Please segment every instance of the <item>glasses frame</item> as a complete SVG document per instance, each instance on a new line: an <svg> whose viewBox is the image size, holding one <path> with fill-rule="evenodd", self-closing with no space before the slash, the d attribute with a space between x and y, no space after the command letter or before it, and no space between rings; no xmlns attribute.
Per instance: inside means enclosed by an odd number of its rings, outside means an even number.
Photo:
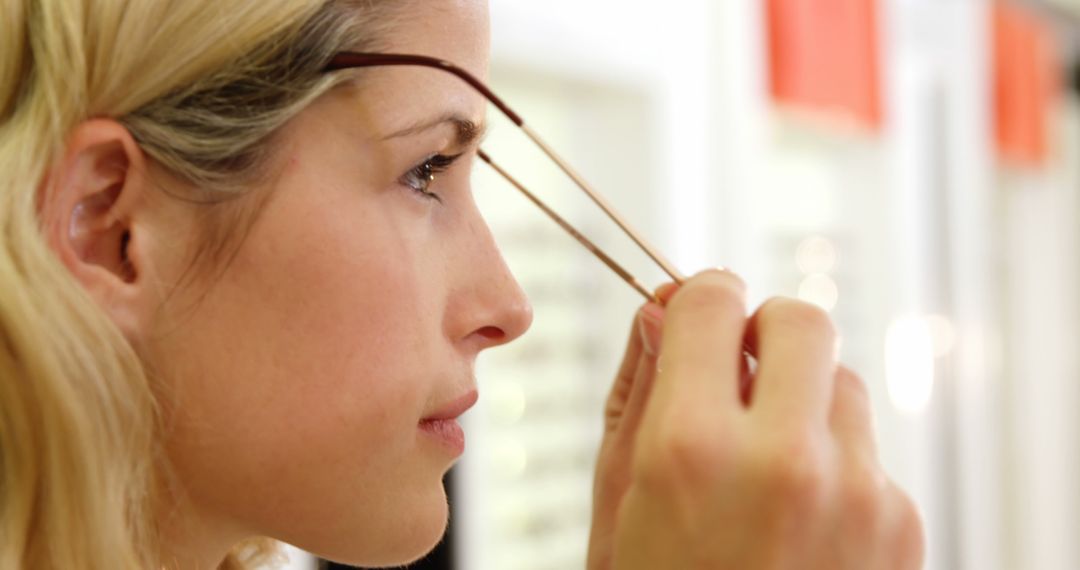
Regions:
<svg viewBox="0 0 1080 570"><path fill-rule="evenodd" d="M452 74L468 84L481 94L542 150L598 207L666 273L678 284L682 284L685 279L670 262L651 245L616 212L613 206L588 184L580 174L574 169L526 124L522 117L513 110L484 83L462 68L448 61L428 56L405 54L381 53L339 52L331 60L323 72L333 72L350 69L405 66L431 68ZM540 200L522 184L491 159L490 155L481 149L477 155L523 194L561 227L648 300L658 302L657 297L621 266Z"/></svg>

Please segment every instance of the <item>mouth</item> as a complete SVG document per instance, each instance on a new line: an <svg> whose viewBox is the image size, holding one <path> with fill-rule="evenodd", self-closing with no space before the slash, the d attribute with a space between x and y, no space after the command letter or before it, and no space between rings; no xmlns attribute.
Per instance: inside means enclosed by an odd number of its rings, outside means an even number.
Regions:
<svg viewBox="0 0 1080 570"><path fill-rule="evenodd" d="M421 419L418 425L421 432L429 436L438 442L455 456L459 456L464 452L465 444L465 434L457 419L477 402L478 394L475 389L443 405L435 412Z"/></svg>
<svg viewBox="0 0 1080 570"><path fill-rule="evenodd" d="M456 420L469 409L478 401L478 392L474 389L463 395L444 404L435 411L421 420L421 422L452 420Z"/></svg>

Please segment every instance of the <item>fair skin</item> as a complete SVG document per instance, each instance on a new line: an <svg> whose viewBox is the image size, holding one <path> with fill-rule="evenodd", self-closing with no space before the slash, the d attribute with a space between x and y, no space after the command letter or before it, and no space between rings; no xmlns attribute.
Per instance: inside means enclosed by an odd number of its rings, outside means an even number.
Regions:
<svg viewBox="0 0 1080 570"><path fill-rule="evenodd" d="M449 115L481 125L486 102L465 84L431 70L366 72L359 87L346 86L324 96L291 122L278 137L272 181L243 200L265 197L251 230L222 274L173 291L188 267L190 251L176 245L195 243L202 208L164 196L159 187L183 185L152 165L120 124L104 118L80 124L51 171L42 209L48 236L62 261L124 332L164 382L165 448L172 471L161 519L169 568L214 568L234 543L252 535L278 538L330 558L365 566L403 564L433 547L446 527L447 507L441 479L460 451L423 428L423 421L475 392L474 363L480 351L514 340L528 329L532 310L505 265L473 200L468 181L477 141L460 139L452 123L388 139L393 133ZM748 319L742 285L731 273L711 271L662 292L667 304L639 312L622 370L612 391L597 476L590 568L917 568L921 557L920 525L909 501L882 474L874 452L866 395L856 377L836 366L833 328L821 313L797 302L772 301ZM485 78L488 64L488 6L480 0L436 0L403 12L390 37L389 51L438 56ZM402 176L433 154L464 155L429 187L441 200L423 197ZM743 336L757 352L760 366L752 379L741 367ZM752 383L752 400L738 398L740 381Z"/></svg>

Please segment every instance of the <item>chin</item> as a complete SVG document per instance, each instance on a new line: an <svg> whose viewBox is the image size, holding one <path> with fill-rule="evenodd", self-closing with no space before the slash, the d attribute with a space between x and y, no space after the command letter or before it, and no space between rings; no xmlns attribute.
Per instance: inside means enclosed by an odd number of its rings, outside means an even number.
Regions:
<svg viewBox="0 0 1080 570"><path fill-rule="evenodd" d="M409 564L418 560L435 549L445 536L449 520L449 509L444 497L438 516L432 519L430 523L417 524L414 528L416 541L410 552L402 552L403 556L391 565L397 566Z"/></svg>
<svg viewBox="0 0 1080 570"><path fill-rule="evenodd" d="M399 518L396 525L389 523L381 525L376 521L367 521L368 526L374 524L379 531L378 540L373 543L370 535L363 540L346 541L349 547L333 552L317 553L320 557L342 564L371 568L384 568L405 566L422 558L437 546L445 535L449 518L449 508L441 485L438 500L431 500L422 508L408 510L403 508L401 512L394 515ZM358 547L364 548L364 552L348 551Z"/></svg>

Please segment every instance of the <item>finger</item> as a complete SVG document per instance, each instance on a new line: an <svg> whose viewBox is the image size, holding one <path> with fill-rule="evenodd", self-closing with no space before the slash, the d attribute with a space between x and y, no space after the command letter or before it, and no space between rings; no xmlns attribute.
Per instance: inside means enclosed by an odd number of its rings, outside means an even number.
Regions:
<svg viewBox="0 0 1080 570"><path fill-rule="evenodd" d="M747 333L748 343L756 352L757 361L752 410L770 424L825 425L833 394L833 380L836 367L836 332L826 312L810 304L786 298L776 298L767 302L751 317Z"/></svg>
<svg viewBox="0 0 1080 570"><path fill-rule="evenodd" d="M640 353L631 388L617 428L620 439L628 439L632 441L635 437L641 422L655 380L657 367L657 353L647 349ZM641 319L642 336L652 335L657 339L660 335L661 321L654 322L648 317ZM649 343L646 337L644 344L648 347Z"/></svg>
<svg viewBox="0 0 1080 570"><path fill-rule="evenodd" d="M642 309L636 313L630 332L626 350L605 405L605 433L610 433L616 430L630 396L639 362L644 352L644 348L640 331L640 322L642 318Z"/></svg>
<svg viewBox="0 0 1080 570"><path fill-rule="evenodd" d="M891 499L892 507L890 511L891 519L888 523L892 535L888 551L896 553L891 567L903 570L916 570L923 567L925 557L926 541L922 516L918 508L910 496L892 482L889 482L892 488Z"/></svg>
<svg viewBox="0 0 1080 570"><path fill-rule="evenodd" d="M656 355L642 350L639 357L632 382L629 385L629 392L622 401L622 405L616 421L612 422L604 437L601 454L606 467L603 488L598 490L602 497L622 497L630 483L633 450L656 374Z"/></svg>
<svg viewBox="0 0 1080 570"><path fill-rule="evenodd" d="M855 374L845 367L839 366L835 375L834 392L829 418L830 428L841 447L871 458L876 457L876 442L870 396L864 382Z"/></svg>
<svg viewBox="0 0 1080 570"><path fill-rule="evenodd" d="M741 344L746 323L745 284L732 273L713 270L702 273L688 280L672 297L667 306L663 329L663 344L660 355L659 374L650 405L668 413L681 414L697 411L708 416L715 415L716 406L735 408L739 402L738 385L742 355Z"/></svg>

